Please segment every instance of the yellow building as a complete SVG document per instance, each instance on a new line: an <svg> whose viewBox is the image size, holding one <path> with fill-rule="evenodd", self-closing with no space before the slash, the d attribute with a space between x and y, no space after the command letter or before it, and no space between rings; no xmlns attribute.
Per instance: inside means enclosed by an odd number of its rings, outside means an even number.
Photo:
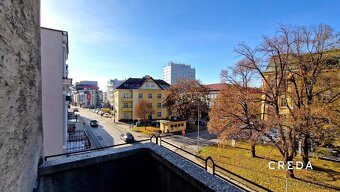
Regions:
<svg viewBox="0 0 340 192"><path fill-rule="evenodd" d="M166 90L170 85L162 80L156 80L149 76L145 76L142 78L129 78L118 87L114 90L113 94L114 98L114 107L116 111L115 116L115 120L138 120L134 113L135 107L141 98L151 103L155 112L149 119L163 119L167 118L167 110L163 106L163 99L165 95Z"/></svg>
<svg viewBox="0 0 340 192"><path fill-rule="evenodd" d="M316 96L319 97L327 96L328 92L326 91L322 92L322 90L325 90L326 86L331 86L329 87L336 88L339 92L339 86L340 76L339 69L335 66L340 64L340 49L336 49L336 50L325 52L323 58L328 66L319 77L319 81L314 86L314 92L320 92L321 94ZM288 82L286 95L281 95L278 99L279 109L279 113L283 115L289 114L290 112L287 106L291 109L293 109L297 106L294 106L293 96L296 90L292 83L289 81ZM275 79L281 79L279 74L277 78L274 76L278 73L275 73L275 59L278 58L272 57L266 69L263 74L265 79L267 80L268 84L263 81L262 86L262 90L268 94L269 86L270 85L275 85ZM302 72L292 63L286 67L288 67L287 73L285 73L285 78L289 80L292 77L292 73L298 74ZM264 104L264 101L261 108L262 119L266 120L267 118L265 114L270 110L269 106ZM303 59L307 62L312 56L306 53ZM301 88L301 84L302 79L296 79L297 87ZM301 92L299 96L306 97L305 93ZM263 95L262 94L263 101L267 96ZM289 60L294 62L295 59L289 58ZM299 77L296 74L295 77Z"/></svg>
<svg viewBox="0 0 340 192"><path fill-rule="evenodd" d="M186 129L186 121L172 121L174 122L170 121L162 120L160 122L160 129L162 132L163 133L177 132L181 131L185 131Z"/></svg>

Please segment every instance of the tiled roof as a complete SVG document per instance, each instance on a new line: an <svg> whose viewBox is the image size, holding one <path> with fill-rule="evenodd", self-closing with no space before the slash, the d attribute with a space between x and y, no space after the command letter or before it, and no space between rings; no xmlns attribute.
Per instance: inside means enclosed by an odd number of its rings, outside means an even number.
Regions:
<svg viewBox="0 0 340 192"><path fill-rule="evenodd" d="M207 91L218 91L222 90L222 89L227 87L228 86L224 83L218 83L214 84L208 84L203 86L205 87L209 90Z"/></svg>
<svg viewBox="0 0 340 192"><path fill-rule="evenodd" d="M130 78L125 81L119 86L115 89L139 89L142 84L149 79L152 79L162 90L167 89L170 85L164 81L159 79L156 79L156 80L149 76L145 76L142 78Z"/></svg>

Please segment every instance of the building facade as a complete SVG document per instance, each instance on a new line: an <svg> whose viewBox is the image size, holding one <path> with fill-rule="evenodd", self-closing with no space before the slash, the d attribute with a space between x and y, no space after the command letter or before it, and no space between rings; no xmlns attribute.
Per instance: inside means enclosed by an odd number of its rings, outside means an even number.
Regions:
<svg viewBox="0 0 340 192"><path fill-rule="evenodd" d="M186 79L195 80L195 68L192 68L191 65L185 64L179 64L171 62L167 65L169 66L164 67L163 74L163 80L169 84L171 85L175 83L179 80L182 79Z"/></svg>
<svg viewBox="0 0 340 192"><path fill-rule="evenodd" d="M339 92L339 86L338 82L340 81L339 68L337 67L340 63L340 49L336 49L332 51L327 51L323 52L322 58L318 58L324 66L323 72L319 74L317 82L313 86L313 92L317 93L314 97L316 101L319 100L327 100L332 95ZM286 116L290 114L296 107L297 109L296 103L298 99L296 95L296 89L302 89L302 84L303 80L300 76L296 75L302 73L301 69L299 69L297 63L300 61L295 58L288 57L289 59L290 65L287 65L287 69L283 72L281 72L285 75L283 79L287 79L286 87L280 86L281 94L277 99L279 110L279 114ZM271 89L277 87L280 82L280 76L276 73L281 73L280 68L276 66L280 65L279 64L276 57L272 57L268 64L267 68L263 73L263 75L266 80L262 79L262 92L267 94L262 94L262 102L261 109L262 119L267 120L268 118L268 111L272 110L272 106L270 106L263 101L267 99L268 95L273 95ZM308 53L301 56L306 63L313 58L312 54ZM307 96L304 90L299 96L303 102L307 103L306 99ZM296 85L293 84L292 77L295 76L295 81ZM279 72L275 72L275 68L278 68ZM331 93L330 87L331 88L334 93Z"/></svg>
<svg viewBox="0 0 340 192"><path fill-rule="evenodd" d="M227 87L226 83L217 83L215 84L210 84L204 85L208 90L208 95L207 97L209 98L208 103L208 107L211 109L212 106L214 101L215 100L222 89L226 89Z"/></svg>
<svg viewBox="0 0 340 192"><path fill-rule="evenodd" d="M68 44L68 33L64 31L46 28L41 28L41 62L42 84L42 115L43 125L44 147L44 156L57 154L65 152L67 139L67 121L68 107L70 99L70 87L72 83L72 79L68 79L68 68L66 62L69 53Z"/></svg>
<svg viewBox="0 0 340 192"><path fill-rule="evenodd" d="M72 101L73 105L81 107L90 108L94 108L99 107L101 102L102 96L102 91L99 90L98 83L97 81L81 81L75 83L75 90L73 93L73 99Z"/></svg>
<svg viewBox="0 0 340 192"><path fill-rule="evenodd" d="M125 81L125 80L112 79L108 81L107 80L106 91L106 99L110 104L111 105L115 104L114 103L114 100L113 91Z"/></svg>
<svg viewBox="0 0 340 192"><path fill-rule="evenodd" d="M166 90L170 85L162 80L156 80L149 76L145 76L142 78L130 78L128 79L115 89L113 93L114 97L115 120L138 120L134 113L135 108L139 100L143 99L151 103L155 112L151 118L154 119L163 119L167 118L167 110L162 106L164 95L165 97Z"/></svg>

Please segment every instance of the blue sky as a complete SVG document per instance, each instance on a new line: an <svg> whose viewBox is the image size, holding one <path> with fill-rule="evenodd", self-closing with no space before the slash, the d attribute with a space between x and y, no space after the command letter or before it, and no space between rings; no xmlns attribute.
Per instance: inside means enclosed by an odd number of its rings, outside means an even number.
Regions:
<svg viewBox="0 0 340 192"><path fill-rule="evenodd" d="M278 23L309 26L324 23L333 27L336 31L340 32L340 1L336 0L321 1L311 0L300 1L296 0L286 1L254 0L204 0L77 0L41 0L41 26L68 31L70 52L68 61L70 72L70 76L74 81L87 80L97 80L101 89L104 89L107 80L114 78L123 79L131 77L141 77L145 75L150 75L158 79L163 79L163 68L170 61L190 64L196 68L196 77L206 84L220 82L219 74L221 70L233 65L239 59L233 49L238 43L243 41L252 46L259 44L264 35L273 35Z"/></svg>

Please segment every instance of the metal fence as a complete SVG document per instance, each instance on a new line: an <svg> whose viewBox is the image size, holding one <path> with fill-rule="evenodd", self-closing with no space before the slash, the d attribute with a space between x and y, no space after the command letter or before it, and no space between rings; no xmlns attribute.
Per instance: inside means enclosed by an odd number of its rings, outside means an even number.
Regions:
<svg viewBox="0 0 340 192"><path fill-rule="evenodd" d="M73 152L77 152L86 150L91 148L91 143L85 131L86 130L77 130L73 132L71 132L68 134L67 143L67 151L68 153Z"/></svg>
<svg viewBox="0 0 340 192"><path fill-rule="evenodd" d="M208 171L211 169L212 174L222 179L232 183L238 187L245 191L273 191L245 178L237 174L230 171L215 163L215 162L211 156L207 157L208 158L203 158L184 149L171 143L166 141L167 140L162 139L162 137L152 136L150 139L151 142L153 137L155 138L155 143L175 153L183 158L187 159L187 160ZM180 151L181 152L174 152L176 151L170 149L169 146L174 148ZM225 175L227 173L232 176L232 178ZM190 159L190 156L196 158L195 160ZM189 154L189 159L188 157Z"/></svg>

